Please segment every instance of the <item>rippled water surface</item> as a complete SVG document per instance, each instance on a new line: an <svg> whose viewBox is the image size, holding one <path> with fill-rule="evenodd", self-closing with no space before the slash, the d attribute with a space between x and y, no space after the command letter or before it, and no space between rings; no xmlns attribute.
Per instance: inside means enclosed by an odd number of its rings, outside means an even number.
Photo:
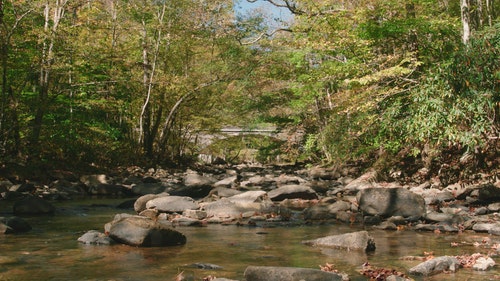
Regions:
<svg viewBox="0 0 500 281"><path fill-rule="evenodd" d="M422 256L424 252L434 252L434 256L470 254L477 252L486 253L490 250L485 246L473 247L474 241L482 244L500 242L499 238L482 234L440 234L406 231L384 231L368 229L375 240L377 248L375 252L368 255L361 252L314 248L300 244L302 240L318 238L324 236L356 231L361 229L343 224L290 227L245 227L217 225L209 225L205 227L177 227L176 229L187 236L187 244L182 246L159 248L139 248L122 245L104 246L84 245L77 243L77 238L88 230L94 229L102 231L105 223L111 221L114 215L124 211L111 207L122 201L109 199L98 201L94 200L57 203L58 210L55 216L26 218L33 227L32 231L24 234L10 235L0 235L0 280L174 280L176 275L181 272L190 280L200 280L208 275L243 280L243 272L248 265L284 266L316 268L327 263L333 263L337 269L349 274L352 280L367 280L358 273L364 261L379 267L393 268L404 272L420 262L399 259L404 256ZM485 272L476 272L464 268L453 274L441 274L421 280L500 280L500 271L496 268ZM218 270L208 270L189 267L193 263L215 264L223 268ZM0 216L8 215L8 205L0 209ZM467 242L459 247L450 247L451 242Z"/></svg>

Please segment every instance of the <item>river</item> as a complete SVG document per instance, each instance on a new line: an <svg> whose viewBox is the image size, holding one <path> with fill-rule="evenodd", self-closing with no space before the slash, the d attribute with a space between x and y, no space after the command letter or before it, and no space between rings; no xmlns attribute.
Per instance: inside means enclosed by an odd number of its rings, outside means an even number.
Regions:
<svg viewBox="0 0 500 281"><path fill-rule="evenodd" d="M485 246L473 246L474 242L498 243L499 238L485 234L468 233L460 234L438 234L426 232L368 230L375 240L377 249L368 255L362 252L315 248L301 244L301 241L331 235L357 231L362 228L343 224L311 225L288 227L240 227L233 225L209 225L205 227L177 227L187 238L187 244L182 246L159 248L140 248L121 245L103 246L79 244L76 239L90 229L102 231L104 224L112 220L115 214L124 212L133 213L132 209L124 211L114 207L124 199L92 199L54 203L58 210L56 215L24 218L34 227L30 232L12 235L0 235L0 280L173 280L180 271L189 280L200 280L209 275L240 280L244 280L243 272L248 265L305 267L319 269L319 265L334 264L336 269L349 274L351 280L368 280L358 273L363 263L368 262L373 266L391 268L404 272L420 262L399 259L404 256L422 256L424 252L434 252L434 256L470 254L477 252L486 253L490 250ZM495 268L485 272L477 272L470 269L460 269L457 273L443 274L415 280L500 280L500 270ZM211 270L189 267L195 263L216 264L223 269ZM0 209L0 216L10 215L7 205ZM451 242L459 242L461 246L452 248Z"/></svg>

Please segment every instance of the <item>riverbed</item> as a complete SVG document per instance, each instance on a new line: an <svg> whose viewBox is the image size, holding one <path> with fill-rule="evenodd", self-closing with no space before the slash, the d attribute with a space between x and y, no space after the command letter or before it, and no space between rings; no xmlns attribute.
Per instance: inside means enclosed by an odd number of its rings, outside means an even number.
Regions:
<svg viewBox="0 0 500 281"><path fill-rule="evenodd" d="M421 261L400 259L407 256L420 256L433 251L434 256L471 254L478 252L485 254L492 251L490 245L500 242L500 238L485 234L471 233L453 234L407 231L382 231L357 225L353 226L342 223L335 223L294 226L257 227L213 224L202 227L175 227L187 237L187 245L159 248L140 248L122 245L82 245L76 239L89 230L94 229L103 232L103 226L118 213L134 213L131 209L122 210L114 207L126 199L89 199L53 203L58 208L54 216L24 217L34 227L30 232L12 235L0 235L0 280L173 280L181 272L189 280L201 280L208 275L239 280L244 280L243 272L248 265L300 267L319 269L319 265L332 264L341 272L347 273L352 280L368 280L358 273L366 262L377 267L392 268L404 272ZM361 230L366 229L374 237L377 249L372 253L331 249L322 249L303 245L300 241ZM485 272L479 272L464 268L455 273L445 273L425 278L412 277L416 280L500 280L499 266ZM222 269L199 269L195 264L216 265ZM9 205L0 207L0 216L9 216ZM496 263L500 260L494 256Z"/></svg>

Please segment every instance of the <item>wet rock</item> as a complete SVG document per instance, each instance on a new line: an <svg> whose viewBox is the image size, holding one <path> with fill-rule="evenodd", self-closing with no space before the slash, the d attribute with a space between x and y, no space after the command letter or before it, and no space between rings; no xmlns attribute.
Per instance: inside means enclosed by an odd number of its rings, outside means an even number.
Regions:
<svg viewBox="0 0 500 281"><path fill-rule="evenodd" d="M255 266L248 266L245 271L244 274L246 281L316 281L339 281L348 280L347 276L342 274L330 272L323 271L315 269L288 267Z"/></svg>
<svg viewBox="0 0 500 281"><path fill-rule="evenodd" d="M218 265L207 263L194 263L189 265L186 267L196 268L206 270L219 270L223 269L223 267Z"/></svg>
<svg viewBox="0 0 500 281"><path fill-rule="evenodd" d="M0 224L6 225L5 226L2 232L2 227L0 227L0 233L18 233L27 232L31 230L32 228L30 224L22 218L14 216L15 217L0 217Z"/></svg>
<svg viewBox="0 0 500 281"><path fill-rule="evenodd" d="M14 203L13 208L14 214L19 215L42 215L53 214L55 211L55 207L50 203L43 199L36 197L28 197L28 198L18 201Z"/></svg>
<svg viewBox="0 0 500 281"><path fill-rule="evenodd" d="M402 188L368 188L360 191L357 195L357 202L358 200L360 210L365 214L376 216L375 215L384 217L395 216L402 216L406 218L419 218L425 215L426 209L424 200L421 196Z"/></svg>
<svg viewBox="0 0 500 281"><path fill-rule="evenodd" d="M369 235L367 231L358 231L360 232L355 232L337 235L334 235L311 240L302 241L303 244L309 245L317 247L328 247L345 249L350 250L357 250L372 251L376 248L374 239Z"/></svg>
<svg viewBox="0 0 500 281"><path fill-rule="evenodd" d="M146 204L146 209L155 209L160 212L173 213L181 213L186 210L192 210L199 209L199 206L192 198L185 196L163 196L159 197L149 200Z"/></svg>
<svg viewBox="0 0 500 281"><path fill-rule="evenodd" d="M297 185L285 185L273 190L269 191L268 194L269 198L273 201L281 201L287 199L303 199L305 200L318 199L318 196L314 190L308 186L301 185Z"/></svg>
<svg viewBox="0 0 500 281"><path fill-rule="evenodd" d="M90 230L78 238L77 241L81 243L91 245L89 244L98 245L110 245L114 243L114 240L113 240L105 234L95 230Z"/></svg>
<svg viewBox="0 0 500 281"><path fill-rule="evenodd" d="M455 257L447 256L440 256L442 257L437 257L419 264L416 266L409 269L409 274L416 275L427 276L443 272L444 271L449 271L454 272L460 268L460 262Z"/></svg>
<svg viewBox="0 0 500 281"><path fill-rule="evenodd" d="M110 223L109 233L109 237L118 242L132 246L149 247L156 247L167 246L182 245L186 243L186 237L181 233L152 220L148 218L137 216L133 216L129 217L125 217L117 220Z"/></svg>

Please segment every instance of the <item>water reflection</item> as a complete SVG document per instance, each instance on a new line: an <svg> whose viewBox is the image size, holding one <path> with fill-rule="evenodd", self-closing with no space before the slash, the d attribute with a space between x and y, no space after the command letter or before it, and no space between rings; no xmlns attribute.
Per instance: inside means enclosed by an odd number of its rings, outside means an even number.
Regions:
<svg viewBox="0 0 500 281"><path fill-rule="evenodd" d="M163 248L140 248L121 245L104 246L82 245L75 240L86 231L92 229L102 231L103 225L111 220L118 210L110 207L89 207L80 202L74 210L59 213L52 217L27 218L34 230L26 234L0 236L0 280L172 280L180 271L198 281L207 275L243 280L243 272L248 265L284 266L316 268L327 263L333 263L339 270L349 273L352 280L367 280L358 274L361 264L367 261L375 266L394 268L404 272L419 262L399 259L405 256L421 256L425 252L433 251L437 255L459 255L464 253L487 252L484 248L474 247L473 242L489 239L489 243L498 243L497 238L486 235L470 234L438 234L421 232L368 230L375 240L377 249L372 253L317 248L303 245L301 241L342 233L357 231L361 228L340 224L334 225L262 228L215 225L204 227L177 227L179 231L187 236L187 245ZM442 274L421 280L498 280L499 270L495 269L482 273L462 268L457 274ZM204 269L189 267L194 263L206 263L220 265L223 269ZM462 247L451 247L450 242L464 242Z"/></svg>

